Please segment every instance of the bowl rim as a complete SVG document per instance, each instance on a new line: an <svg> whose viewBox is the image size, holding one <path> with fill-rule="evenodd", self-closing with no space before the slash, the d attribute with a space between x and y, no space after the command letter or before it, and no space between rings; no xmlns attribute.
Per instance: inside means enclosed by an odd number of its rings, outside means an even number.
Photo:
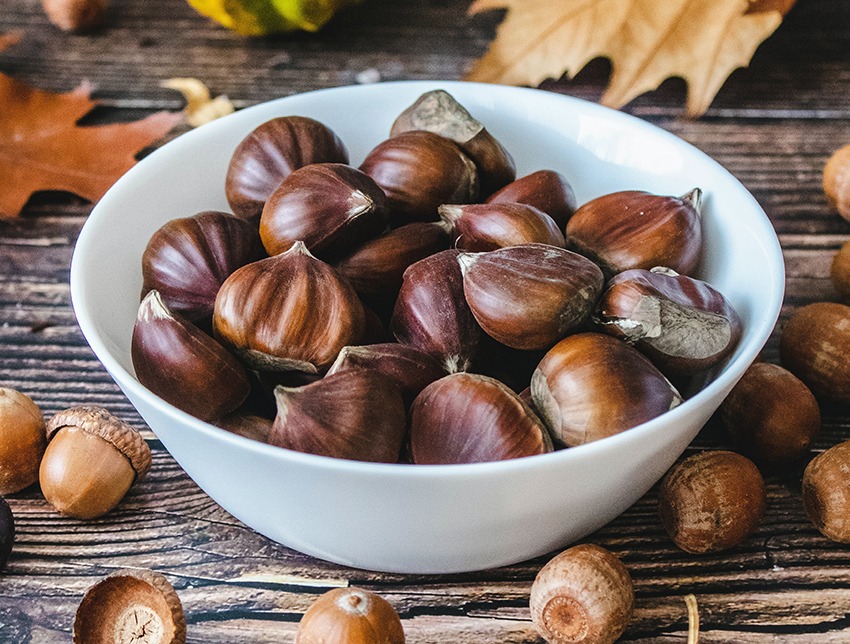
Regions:
<svg viewBox="0 0 850 644"><path fill-rule="evenodd" d="M71 301L80 329L95 355L120 387L202 434L258 455L338 473L387 476L391 475L410 480L454 477L489 476L496 473L523 472L544 467L557 467L574 460L593 457L596 453L644 439L660 430L661 426L681 421L705 400L733 386L757 356L768 339L778 319L784 295L785 268L780 244L769 218L753 196L739 180L710 156L681 138L653 124L626 113L578 98L540 89L460 81L409 80L326 88L290 95L253 105L182 134L158 148L139 162L117 181L94 207L80 233L73 253L70 270ZM480 463L431 465L396 463L372 463L304 453L264 443L238 435L199 419L171 405L143 386L113 355L100 335L90 307L86 306L88 289L84 278L86 257L101 221L107 219L111 197L120 192L127 178L157 162L164 150L171 152L174 145L188 144L199 138L214 136L217 129L229 127L238 120L252 121L254 115L275 105L284 106L295 99L356 92L390 91L403 86L410 91L439 89L468 88L495 97L507 94L524 95L566 106L568 110L584 112L646 131L684 149L720 170L749 201L756 215L750 226L757 229L754 236L771 263L767 270L776 280L761 319L755 321L747 342L738 348L742 353L722 366L722 371L694 395L660 416L615 435L578 446L527 457Z"/></svg>

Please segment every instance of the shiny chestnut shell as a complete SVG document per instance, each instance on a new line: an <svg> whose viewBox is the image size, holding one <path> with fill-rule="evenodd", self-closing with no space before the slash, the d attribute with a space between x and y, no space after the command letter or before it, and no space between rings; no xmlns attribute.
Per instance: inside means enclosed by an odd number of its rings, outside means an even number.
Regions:
<svg viewBox="0 0 850 644"><path fill-rule="evenodd" d="M216 299L213 321L214 334L254 369L273 371L297 370L315 373L327 369L343 346L360 343L366 324L364 309L352 288L331 266L314 257L301 242L296 242L288 251L245 266L230 276L222 286Z"/></svg>
<svg viewBox="0 0 850 644"><path fill-rule="evenodd" d="M538 417L520 397L499 381L482 375L466 373L454 373L427 386L414 401L410 415L410 450L413 462L420 464L445 464L486 462L541 454L551 451L552 445L547 429Z"/></svg>
<svg viewBox="0 0 850 644"><path fill-rule="evenodd" d="M523 350L548 349L567 333L588 319L603 288L603 276L601 270L587 258L564 249L542 244L529 244L499 249L484 253L462 253L457 257L463 273L464 296L475 319L486 333L498 341L510 347Z"/></svg>
<svg viewBox="0 0 850 644"><path fill-rule="evenodd" d="M599 304L595 319L602 330L633 345L646 355L665 373L679 375L691 375L718 365L732 353L742 336L742 321L736 311L721 293L705 282L661 268L651 270L633 269L620 273L609 282Z"/></svg>
<svg viewBox="0 0 850 644"><path fill-rule="evenodd" d="M299 168L286 177L268 198L262 212L259 231L265 250L272 255L288 250L295 241L301 240L314 255L323 259L334 258L357 248L361 243L378 235L388 227L389 216L384 193L368 175L347 165L338 163L319 163Z"/></svg>
<svg viewBox="0 0 850 644"><path fill-rule="evenodd" d="M646 357L625 343L610 336L598 333L581 333L564 338L545 355L532 376L531 393L535 406L554 437L569 446L576 446L619 433L656 417L678 405L682 398L672 385Z"/></svg>
<svg viewBox="0 0 850 644"><path fill-rule="evenodd" d="M508 184L487 198L486 203L521 203L533 206L548 215L553 219L560 230L564 230L568 221L577 208L576 196L570 183L561 173L551 170L540 170L515 180Z"/></svg>
<svg viewBox="0 0 850 644"><path fill-rule="evenodd" d="M439 207L438 212L454 238L454 247L460 250L482 252L510 246L535 243L546 244L563 248L565 244L564 236L552 218L533 206L517 203L495 203L493 204L446 204Z"/></svg>
<svg viewBox="0 0 850 644"><path fill-rule="evenodd" d="M701 256L702 238L700 213L701 191L697 188L683 197L662 196L634 190L611 193L589 201L576 210L566 226L567 247L592 259L601 266L608 276L633 268L651 269L656 266L667 267L681 274L690 274L696 268Z"/></svg>
<svg viewBox="0 0 850 644"><path fill-rule="evenodd" d="M248 219L260 217L265 202L281 181L298 168L314 163L348 163L348 153L344 144L330 128L316 120L301 116L285 116L272 119L258 126L239 143L230 160L225 181L225 191L228 202L237 216Z"/></svg>
<svg viewBox="0 0 850 644"><path fill-rule="evenodd" d="M189 217L174 219L166 223L153 234L142 255L143 297L152 290L158 290L163 301L170 309L196 322L212 315L216 295L224 280L237 269L265 256L256 227L248 222L223 212L205 211Z"/></svg>
<svg viewBox="0 0 850 644"><path fill-rule="evenodd" d="M412 131L403 133L382 142L369 153L359 168L373 178L386 194L394 227L415 221L438 221L438 206L445 203L470 203L478 197L479 191L477 170L474 164L455 143L439 135L424 131Z"/></svg>

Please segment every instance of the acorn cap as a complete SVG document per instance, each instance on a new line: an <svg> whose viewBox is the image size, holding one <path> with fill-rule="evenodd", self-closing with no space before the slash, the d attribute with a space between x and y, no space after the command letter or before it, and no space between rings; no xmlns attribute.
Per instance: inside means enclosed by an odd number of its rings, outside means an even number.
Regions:
<svg viewBox="0 0 850 644"><path fill-rule="evenodd" d="M48 443L58 431L66 427L76 427L88 433L93 434L109 442L127 458L136 473L136 482L144 478L151 466L151 453L147 444L136 429L127 423L117 418L104 408L97 406L78 406L57 413L45 425Z"/></svg>
<svg viewBox="0 0 850 644"><path fill-rule="evenodd" d="M152 644L183 644L186 639L186 624L182 605L176 592L163 575L147 569L123 569L110 574L90 588L77 609L73 630L73 640L75 644L113 644L117 643Z"/></svg>

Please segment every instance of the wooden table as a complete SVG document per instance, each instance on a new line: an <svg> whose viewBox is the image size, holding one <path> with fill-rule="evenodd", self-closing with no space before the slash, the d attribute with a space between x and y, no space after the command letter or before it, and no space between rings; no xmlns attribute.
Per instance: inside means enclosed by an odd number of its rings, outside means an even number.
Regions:
<svg viewBox="0 0 850 644"><path fill-rule="evenodd" d="M316 560L266 540L223 511L190 480L151 433L90 351L76 324L70 303L68 281L71 250L92 205L65 194L35 195L20 218L0 222L0 385L29 393L47 414L81 403L101 404L144 431L155 457L152 472L116 511L97 521L75 521L55 514L35 486L9 498L19 532L8 568L0 577L0 643L68 641L74 612L86 589L102 576L119 567L148 567L163 572L177 589L187 612L189 642L290 642L300 616L317 595L334 586L355 585L378 591L397 607L410 642L538 642L526 608L531 581L548 556L497 570L451 576L412 576L364 572ZM108 27L89 35L64 35L48 25L37 0L6 2L0 15L0 31L24 29L24 41L0 55L0 71L41 88L63 92L90 78L105 105L89 121L129 120L159 109L182 109L180 96L158 86L163 78L195 76L242 107L283 95L355 82L363 70L376 69L382 79L458 79L492 39L499 13L467 18L465 0L366 0L318 34L248 40L214 26L179 0L115 0ZM749 69L735 72L702 120L682 119L683 83L673 79L626 109L690 141L723 164L751 190L772 219L785 252L788 277L784 321L794 308L812 301L837 299L827 278L832 254L850 235L850 225L828 210L820 185L822 165L833 150L850 140L850 4L828 0L801 0L772 39L759 49ZM690 556L673 547L656 518L656 490L588 540L607 546L625 561L637 585L637 614L622 640L640 642L683 642L687 626L684 596L693 592L699 600L703 642L850 642L850 548L823 539L805 518L800 499L801 466L768 477L768 512L758 532L733 552L714 556ZM598 60L572 81L547 81L544 88L593 100L600 96L609 66ZM824 403L823 431L814 443L817 451L850 437L850 409ZM724 434L711 422L691 449L726 446ZM776 333L763 352L766 360L777 361Z"/></svg>

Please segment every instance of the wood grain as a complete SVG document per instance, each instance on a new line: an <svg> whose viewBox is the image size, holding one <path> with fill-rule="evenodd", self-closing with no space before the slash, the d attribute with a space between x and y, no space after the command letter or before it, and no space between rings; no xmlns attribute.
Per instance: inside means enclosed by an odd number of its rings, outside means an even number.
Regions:
<svg viewBox="0 0 850 644"><path fill-rule="evenodd" d="M20 219L0 220L0 386L19 388L32 396L47 415L76 404L99 403L142 430L155 455L151 473L112 514L94 521L77 521L56 515L34 487L9 497L19 533L7 568L0 578L0 643L68 641L74 612L88 586L119 567L151 567L165 574L177 589L187 611L189 642L291 642L301 614L318 595L333 586L356 585L379 591L400 611L409 643L539 642L526 608L531 583L548 556L502 568L461 575L427 576L384 574L356 570L313 559L267 540L226 513L199 489L165 451L93 355L75 323L68 286L71 253L91 205L65 194L36 194ZM96 111L87 122L135 119L158 109L180 109L180 96L158 87L162 78L196 76L241 107L278 96L355 82L360 71L375 68L383 79L459 78L490 42L501 15L497 12L469 18L465 0L369 0L337 17L323 32L247 40L212 25L179 0L114 1L109 25L94 34L64 35L48 25L37 0L21 0L0 11L0 32L22 28L23 42L0 54L0 71L45 89L66 90L89 78L107 107ZM625 109L686 139L726 166L757 197L779 233L787 269L787 294L778 329L797 307L813 301L837 299L827 276L832 255L850 236L850 225L829 211L820 186L822 166L831 152L850 139L850 5L824 0L799 1L775 36L759 49L749 68L734 73L703 120L682 120L684 93L681 81L666 81L658 91L638 98ZM768 476L768 512L758 532L733 552L697 557L676 550L657 520L655 488L614 522L588 538L620 555L636 582L637 611L623 642L685 642L687 629L684 595L695 593L700 607L703 643L850 642L850 547L826 541L807 521L800 500L801 463ZM544 88L593 100L602 94L608 64L597 60L572 80L547 80ZM824 426L814 445L815 453L850 437L850 409L823 401ZM700 434L688 452L729 446L716 418ZM777 330L764 350L764 359L777 361Z"/></svg>

